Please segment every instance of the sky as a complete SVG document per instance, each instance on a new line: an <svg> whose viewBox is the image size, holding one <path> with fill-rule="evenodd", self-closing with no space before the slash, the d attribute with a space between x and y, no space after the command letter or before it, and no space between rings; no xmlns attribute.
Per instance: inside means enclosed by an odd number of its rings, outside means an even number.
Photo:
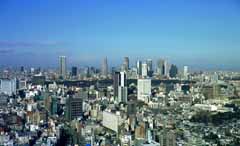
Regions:
<svg viewBox="0 0 240 146"><path fill-rule="evenodd" d="M67 56L68 66L74 65L81 66L91 65L95 66L99 66L106 55L110 65L116 66L121 64L124 56L128 56L132 66L137 58L143 60L150 58L155 61L159 58L167 59L169 63L180 65L187 65L193 68L210 69L219 69L240 70L240 0L37 0L0 0L0 66L31 66L56 67L58 63L58 56L63 55Z"/></svg>

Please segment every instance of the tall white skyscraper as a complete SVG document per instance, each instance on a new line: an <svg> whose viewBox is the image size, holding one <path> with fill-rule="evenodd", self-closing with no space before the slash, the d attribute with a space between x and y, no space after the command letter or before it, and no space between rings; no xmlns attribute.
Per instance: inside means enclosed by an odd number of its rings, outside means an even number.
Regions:
<svg viewBox="0 0 240 146"><path fill-rule="evenodd" d="M102 63L102 67L101 70L102 76L107 77L108 73L108 66L107 57L105 57Z"/></svg>
<svg viewBox="0 0 240 146"><path fill-rule="evenodd" d="M138 79L137 88L138 86L137 90L138 88L137 95L137 99L143 101L147 101L151 96L151 79Z"/></svg>
<svg viewBox="0 0 240 146"><path fill-rule="evenodd" d="M142 77L147 77L148 75L148 67L147 63L143 63L142 66Z"/></svg>
<svg viewBox="0 0 240 146"><path fill-rule="evenodd" d="M188 73L189 75L188 70L188 66L184 66L183 74L184 78L184 79L188 79Z"/></svg>

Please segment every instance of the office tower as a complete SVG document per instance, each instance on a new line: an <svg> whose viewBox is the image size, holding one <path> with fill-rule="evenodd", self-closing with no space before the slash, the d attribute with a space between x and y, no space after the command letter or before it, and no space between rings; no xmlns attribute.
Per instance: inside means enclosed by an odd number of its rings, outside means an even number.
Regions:
<svg viewBox="0 0 240 146"><path fill-rule="evenodd" d="M20 71L23 72L25 71L24 66L21 66Z"/></svg>
<svg viewBox="0 0 240 146"><path fill-rule="evenodd" d="M126 73L124 72L114 72L113 79L114 96L115 98L118 97L117 100L118 98L118 102L127 102L127 80Z"/></svg>
<svg viewBox="0 0 240 146"><path fill-rule="evenodd" d="M73 66L72 69L71 74L73 77L77 76L77 67Z"/></svg>
<svg viewBox="0 0 240 146"><path fill-rule="evenodd" d="M67 109L66 107L66 116L67 120L71 120L70 121L75 119L80 118L81 114L82 116L83 110L83 99L81 97L71 96L67 99L66 105Z"/></svg>
<svg viewBox="0 0 240 146"><path fill-rule="evenodd" d="M124 72L120 72L120 80L118 90L118 102L122 102L126 103L127 101L127 96L128 92L126 91L128 91L127 86L127 80L126 73Z"/></svg>
<svg viewBox="0 0 240 146"><path fill-rule="evenodd" d="M184 78L184 79L188 79L188 73L189 75L188 70L188 66L184 66L183 74Z"/></svg>
<svg viewBox="0 0 240 146"><path fill-rule="evenodd" d="M137 94L137 99L143 101L147 101L148 99L149 97L150 99L151 93L151 79L138 79L137 88L138 89Z"/></svg>
<svg viewBox="0 0 240 146"><path fill-rule="evenodd" d="M119 86L118 89L118 102L121 103L119 102L127 103L128 98L127 100L127 92L128 94L127 90L128 91L127 87L121 86Z"/></svg>
<svg viewBox="0 0 240 146"><path fill-rule="evenodd" d="M10 96L14 94L16 94L16 78L12 79L4 78L5 79L0 79L0 93L3 93Z"/></svg>
<svg viewBox="0 0 240 146"><path fill-rule="evenodd" d="M65 78L67 73L66 57L67 56L60 56L59 59L59 73L61 78Z"/></svg>
<svg viewBox="0 0 240 146"><path fill-rule="evenodd" d="M178 69L176 65L172 64L169 71L169 74L171 78L176 78L176 77L178 73Z"/></svg>
<svg viewBox="0 0 240 146"><path fill-rule="evenodd" d="M120 79L120 72L114 72L113 77L113 86L114 94L114 98L117 98L118 94L118 90Z"/></svg>
<svg viewBox="0 0 240 146"><path fill-rule="evenodd" d="M124 57L123 67L125 71L128 71L129 69L129 58L128 57Z"/></svg>
<svg viewBox="0 0 240 146"><path fill-rule="evenodd" d="M163 59L159 59L157 62L157 74L161 76L163 76L165 72L165 61Z"/></svg>
<svg viewBox="0 0 240 146"><path fill-rule="evenodd" d="M101 70L102 76L107 77L108 73L108 67L107 58L105 57L102 63L102 67Z"/></svg>
<svg viewBox="0 0 240 146"><path fill-rule="evenodd" d="M142 77L147 77L148 75L148 67L147 63L143 63L142 66Z"/></svg>
<svg viewBox="0 0 240 146"><path fill-rule="evenodd" d="M142 63L139 59L137 62L137 72L138 76L141 76L142 74Z"/></svg>
<svg viewBox="0 0 240 146"><path fill-rule="evenodd" d="M151 77L153 73L153 64L151 59L147 59L146 64L147 62L148 75L149 76Z"/></svg>

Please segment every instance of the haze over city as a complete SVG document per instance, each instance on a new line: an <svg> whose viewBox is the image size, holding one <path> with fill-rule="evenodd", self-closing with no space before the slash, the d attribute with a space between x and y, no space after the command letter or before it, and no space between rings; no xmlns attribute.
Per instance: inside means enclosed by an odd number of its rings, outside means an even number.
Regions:
<svg viewBox="0 0 240 146"><path fill-rule="evenodd" d="M236 0L200 0L202 1L188 0L180 1L178 0L160 1L150 0L131 0L113 1L109 0L99 1L86 1L82 0L78 1L47 0L35 1L1 0L0 5L0 61L2 66L13 66L22 65L27 66L56 67L58 63L58 56L63 55L68 56L68 64L83 66L87 65L100 66L100 61L107 55L110 66L115 66L120 64L124 56L130 57L130 64L134 66L136 59L146 59L151 58L155 61L159 58L165 58L171 62L181 66L188 65L194 69L227 70L239 70L240 36L240 2Z"/></svg>

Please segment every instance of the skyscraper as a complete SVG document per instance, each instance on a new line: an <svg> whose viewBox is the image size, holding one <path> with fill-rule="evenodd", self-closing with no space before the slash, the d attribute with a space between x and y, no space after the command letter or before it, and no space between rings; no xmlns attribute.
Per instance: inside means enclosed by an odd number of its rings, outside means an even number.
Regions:
<svg viewBox="0 0 240 146"><path fill-rule="evenodd" d="M66 105L67 108L65 109L67 110L66 113L66 118L71 121L72 120L79 118L82 115L83 111L83 99L81 97L77 97L73 96L75 97L70 96L67 100Z"/></svg>
<svg viewBox="0 0 240 146"><path fill-rule="evenodd" d="M142 74L142 63L139 59L137 62L137 72L138 76L141 76Z"/></svg>
<svg viewBox="0 0 240 146"><path fill-rule="evenodd" d="M102 76L107 77L108 73L108 68L107 57L105 57L102 63L102 67L101 70Z"/></svg>
<svg viewBox="0 0 240 146"><path fill-rule="evenodd" d="M127 90L127 80L126 73L124 72L120 72L120 80L118 88L118 102L122 102L126 103L127 101L127 93L128 95Z"/></svg>
<svg viewBox="0 0 240 146"><path fill-rule="evenodd" d="M142 77L147 77L148 75L148 67L147 63L143 63L142 66Z"/></svg>
<svg viewBox="0 0 240 146"><path fill-rule="evenodd" d="M65 78L67 73L66 57L67 56L60 56L59 59L59 73L60 77Z"/></svg>
<svg viewBox="0 0 240 146"><path fill-rule="evenodd" d="M77 76L77 68L78 67L74 66L72 68L71 74L73 77Z"/></svg>
<svg viewBox="0 0 240 146"><path fill-rule="evenodd" d="M118 102L127 102L127 77L125 72L114 72L113 79L114 96L116 99L117 97Z"/></svg>
<svg viewBox="0 0 240 146"><path fill-rule="evenodd" d="M150 99L151 93L151 79L138 79L137 92L137 99L143 101L147 101L148 99L149 97Z"/></svg>
<svg viewBox="0 0 240 146"><path fill-rule="evenodd" d="M126 72L129 68L129 58L128 57L124 57L123 67Z"/></svg>
<svg viewBox="0 0 240 146"><path fill-rule="evenodd" d="M184 79L188 79L188 66L184 66L183 73Z"/></svg>
<svg viewBox="0 0 240 146"><path fill-rule="evenodd" d="M169 72L168 71L168 64L166 60L160 59L157 61L157 71L158 75L163 76L168 76Z"/></svg>
<svg viewBox="0 0 240 146"><path fill-rule="evenodd" d="M172 64L169 71L169 75L171 78L175 78L176 77L178 73L178 69L177 66Z"/></svg>
<svg viewBox="0 0 240 146"><path fill-rule="evenodd" d="M148 76L150 76L151 77L153 73L153 64L151 59L147 59L146 63L147 63L148 72Z"/></svg>
<svg viewBox="0 0 240 146"><path fill-rule="evenodd" d="M120 79L120 72L114 72L113 75L113 86L114 94L114 98L117 98L118 94L118 90Z"/></svg>

